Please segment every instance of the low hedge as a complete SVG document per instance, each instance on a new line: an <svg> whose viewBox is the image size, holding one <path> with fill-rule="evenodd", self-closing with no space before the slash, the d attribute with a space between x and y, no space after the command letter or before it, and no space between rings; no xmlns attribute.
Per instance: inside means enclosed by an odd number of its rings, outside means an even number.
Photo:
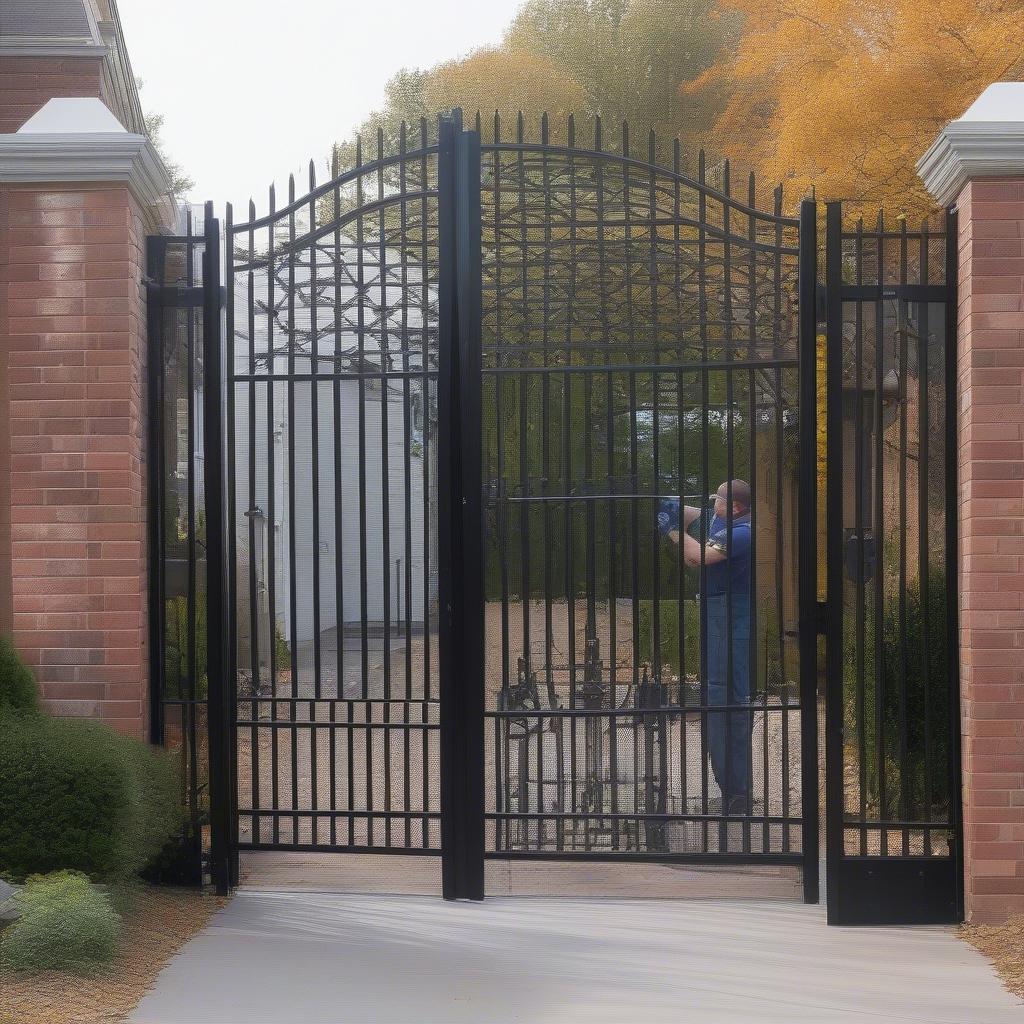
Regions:
<svg viewBox="0 0 1024 1024"><path fill-rule="evenodd" d="M168 754L121 735L99 722L51 718L41 714L0 712L0 869L15 880L60 869L74 869L98 881L120 881L138 872L181 827L182 816L176 765Z"/></svg>
<svg viewBox="0 0 1024 1024"><path fill-rule="evenodd" d="M116 951L120 930L120 919L107 893L90 883L84 875L71 871L61 871L45 876L32 876L14 898L19 912L19 919L0 934L0 966L16 970L66 970L87 973L111 961Z"/></svg>
<svg viewBox="0 0 1024 1024"><path fill-rule="evenodd" d="M40 704L36 682L31 671L21 660L12 641L6 637L0 637L0 713L11 710L29 712L39 711Z"/></svg>
<svg viewBox="0 0 1024 1024"><path fill-rule="evenodd" d="M639 661L650 661L656 665L670 666L673 671L679 672L681 663L679 604L678 599L664 598L658 602L660 655L654 657L654 601L642 598L639 603ZM683 645L686 662L684 676L700 678L700 607L694 599L684 600L684 630Z"/></svg>

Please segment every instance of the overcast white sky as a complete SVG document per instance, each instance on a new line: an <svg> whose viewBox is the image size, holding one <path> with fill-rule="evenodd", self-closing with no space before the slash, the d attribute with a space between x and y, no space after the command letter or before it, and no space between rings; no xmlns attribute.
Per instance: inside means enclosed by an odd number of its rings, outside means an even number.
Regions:
<svg viewBox="0 0 1024 1024"><path fill-rule="evenodd" d="M268 185L294 171L305 175L310 157L316 160L319 180L333 141L344 136L382 101L385 82L402 66L425 67L499 41L521 0L281 0L117 0L133 70L144 82L141 98L144 109L165 115L163 138L167 151L196 182L189 199L246 204L252 195L259 211L265 209Z"/></svg>

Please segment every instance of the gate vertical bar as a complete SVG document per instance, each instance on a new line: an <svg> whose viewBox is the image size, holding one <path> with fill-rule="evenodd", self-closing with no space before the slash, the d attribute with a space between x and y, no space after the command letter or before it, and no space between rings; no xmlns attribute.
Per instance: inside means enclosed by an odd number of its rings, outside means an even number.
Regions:
<svg viewBox="0 0 1024 1024"><path fill-rule="evenodd" d="M164 463L164 341L163 334L164 306L160 296L164 278L164 264L167 244L165 236L149 236L147 240L147 394L148 412L147 435L147 484L148 488L147 529L149 586L148 595L148 638L150 657L150 710L149 737L151 744L162 745L164 741L164 712L163 699L166 693L165 672L164 572L165 556L164 550L165 524L164 516L166 483Z"/></svg>
<svg viewBox="0 0 1024 1024"><path fill-rule="evenodd" d="M844 790L843 757L843 530L842 507L843 468L842 349L842 208L840 202L829 202L826 208L826 434L826 765L826 882L829 908L835 907L837 887L840 883L839 865L844 849L843 809ZM863 482L855 480L854 487L859 489ZM859 492L854 499L860 501Z"/></svg>
<svg viewBox="0 0 1024 1024"><path fill-rule="evenodd" d="M227 494L225 595L227 603L227 667L229 683L227 701L229 730L227 736L231 788L229 842L229 886L237 887L239 879L238 826L236 777L237 737L235 691L237 675L237 598L236 509L235 436L236 432L235 411L234 355L235 341L233 325L234 303L233 208L229 202L225 209L224 292L225 363L222 376L225 383L224 407L226 411L225 473Z"/></svg>
<svg viewBox="0 0 1024 1024"><path fill-rule="evenodd" d="M460 782L464 789L466 831L463 849L463 897L471 899L484 898L484 610L482 528L482 417L481 346L482 342L481 221L481 166L479 132L460 132L457 136L457 286L462 497L461 542L464 633L460 643L464 741L464 759L460 767Z"/></svg>
<svg viewBox="0 0 1024 1024"><path fill-rule="evenodd" d="M945 577L946 589L947 681L950 695L949 710L950 745L948 758L950 778L949 789L951 834L950 851L954 861L954 908L956 920L964 920L964 896L961 751L959 592L958 502L959 498L958 464L958 335L958 215L955 209L947 211L945 222L945 282L947 290L945 309L944 423L945 463Z"/></svg>
<svg viewBox="0 0 1024 1024"><path fill-rule="evenodd" d="M204 288L203 321L203 436L204 482L207 540L207 607L208 725L211 846L211 876L219 895L227 894L231 881L231 758L230 753L231 713L228 645L228 587L227 583L223 411L222 393L224 380L220 312L220 225L213 215L213 203L206 203L204 222L203 284Z"/></svg>
<svg viewBox="0 0 1024 1024"><path fill-rule="evenodd" d="M439 375L438 396L439 442L438 458L439 492L438 508L440 620L439 625L442 891L446 899L482 899L484 887L483 694L483 612L481 498L481 373L480 186L480 134L462 131L460 111L440 120L438 159L439 222Z"/></svg>
<svg viewBox="0 0 1024 1024"><path fill-rule="evenodd" d="M801 201L799 228L798 332L799 386L799 509L798 532L799 678L801 729L801 778L803 877L803 894L805 903L817 903L819 899L819 799L817 690L818 686L817 539L817 205L813 198Z"/></svg>

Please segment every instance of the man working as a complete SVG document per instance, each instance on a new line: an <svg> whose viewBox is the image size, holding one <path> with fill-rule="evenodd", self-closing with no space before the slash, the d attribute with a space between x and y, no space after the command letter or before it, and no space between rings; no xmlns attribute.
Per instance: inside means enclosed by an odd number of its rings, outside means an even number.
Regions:
<svg viewBox="0 0 1024 1024"><path fill-rule="evenodd" d="M703 509L684 505L680 524L680 503L672 498L661 502L658 520L659 530L677 545L681 543L683 560L687 566L704 569L701 585L704 609L701 651L708 707L749 704L751 693L750 652L751 555L750 490L748 483L735 479L718 487L705 545L685 531L701 517ZM746 814L750 793L750 746L753 714L743 709L726 712L710 712L707 716L708 743L714 775L721 791L723 812L730 815Z"/></svg>

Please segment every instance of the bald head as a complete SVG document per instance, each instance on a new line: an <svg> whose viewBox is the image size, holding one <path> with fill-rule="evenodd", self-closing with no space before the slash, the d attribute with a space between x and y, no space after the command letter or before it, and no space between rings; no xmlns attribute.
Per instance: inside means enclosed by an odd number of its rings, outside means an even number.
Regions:
<svg viewBox="0 0 1024 1024"><path fill-rule="evenodd" d="M733 514L739 515L749 511L751 503L751 491L749 486L744 480L734 479L730 482L723 482L717 490L716 513L721 519L726 513L731 492Z"/></svg>

